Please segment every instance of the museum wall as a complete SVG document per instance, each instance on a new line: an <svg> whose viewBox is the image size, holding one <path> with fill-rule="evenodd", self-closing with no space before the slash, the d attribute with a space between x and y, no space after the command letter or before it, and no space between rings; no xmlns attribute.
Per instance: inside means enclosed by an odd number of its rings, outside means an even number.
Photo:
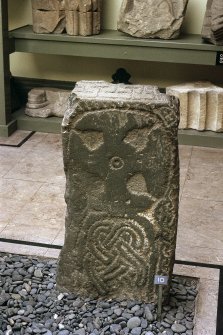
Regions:
<svg viewBox="0 0 223 335"><path fill-rule="evenodd" d="M120 67L124 67L132 76L131 81L134 83L144 83L155 84L164 87L171 84L194 80L210 80L219 84L223 73L223 67L200 66L152 62L129 61L121 60L87 58L64 56L56 56L37 54L15 53L11 55L11 71L14 76L72 81L77 81L82 79L89 80L93 80L97 79L111 81L111 75ZM183 27L183 32L195 33L200 34L207 0L189 0L189 2ZM31 24L32 20L31 13L31 0L8 0L9 6L9 22L10 30L25 24ZM116 29L116 24L121 0L103 0L103 27L109 29Z"/></svg>

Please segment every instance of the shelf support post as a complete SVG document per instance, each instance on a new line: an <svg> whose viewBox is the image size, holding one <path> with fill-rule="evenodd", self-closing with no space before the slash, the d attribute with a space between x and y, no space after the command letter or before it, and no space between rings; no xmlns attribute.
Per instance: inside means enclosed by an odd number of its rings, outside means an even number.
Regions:
<svg viewBox="0 0 223 335"><path fill-rule="evenodd" d="M12 132L16 130L16 121L11 119L11 103L10 80L10 76L9 53L9 48L8 25L8 4L7 0L1 0L0 5L0 46L1 50L0 55L0 73L2 74L0 78L0 136L9 136Z"/></svg>

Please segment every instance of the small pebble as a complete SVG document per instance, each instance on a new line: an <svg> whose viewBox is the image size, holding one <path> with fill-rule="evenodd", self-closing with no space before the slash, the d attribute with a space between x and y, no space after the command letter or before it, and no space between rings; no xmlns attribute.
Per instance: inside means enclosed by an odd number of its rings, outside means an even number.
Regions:
<svg viewBox="0 0 223 335"><path fill-rule="evenodd" d="M183 325L178 323L174 323L171 327L172 330L176 333L182 333L186 331L186 327Z"/></svg>
<svg viewBox="0 0 223 335"><path fill-rule="evenodd" d="M140 326L141 322L140 318L138 317L133 317L129 319L127 323L127 327L130 329L132 329Z"/></svg>

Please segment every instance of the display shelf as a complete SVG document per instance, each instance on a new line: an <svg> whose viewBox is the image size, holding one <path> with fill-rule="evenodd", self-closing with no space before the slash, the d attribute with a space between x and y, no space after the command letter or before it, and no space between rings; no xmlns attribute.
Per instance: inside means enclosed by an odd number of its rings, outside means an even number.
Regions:
<svg viewBox="0 0 223 335"><path fill-rule="evenodd" d="M24 108L12 114L15 121L17 119L17 125L18 129L23 130L28 130L42 132L61 133L61 128L62 118L57 117L39 118L40 117L35 118L25 115ZM186 145L190 145L210 147L221 148L223 147L223 133L217 133L210 131L198 131L189 129L191 130L179 130L178 135L179 144Z"/></svg>
<svg viewBox="0 0 223 335"><path fill-rule="evenodd" d="M27 116L24 112L24 108L22 108L12 114L12 118L17 121L17 129L22 130L28 130L41 132L52 133L59 133L61 132L61 128L62 118L58 117L50 117L46 118L34 117Z"/></svg>
<svg viewBox="0 0 223 335"><path fill-rule="evenodd" d="M61 118L53 117L47 119L33 118L26 116L23 109L11 114L10 77L10 73L9 54L15 52L22 52L55 55L65 55L72 56L130 60L139 61L203 65L215 66L217 54L223 51L223 47L217 46L203 42L201 36L193 34L182 35L177 39L172 40L150 39L145 39L135 38L114 30L104 30L98 35L85 37L79 36L70 36L66 34L38 34L34 33L30 24L8 32L8 1L0 1L0 14L1 20L0 39L0 43L2 47L2 59L0 56L0 64L3 75L0 84L3 89L0 93L0 135L9 136L16 128L47 132L60 132L61 126ZM179 140L181 144L212 146L223 147L223 135L210 132L200 132L189 130L179 131Z"/></svg>
<svg viewBox="0 0 223 335"><path fill-rule="evenodd" d="M202 42L200 35L191 34L183 35L179 38L174 40L146 39L135 38L114 30L104 30L98 35L84 37L80 36L70 36L66 34L38 34L34 33L31 26L23 26L8 33L11 41L10 46L10 52L22 52L61 55L118 59L149 61L206 65L216 65L216 61L217 51L223 51L223 47L221 47Z"/></svg>

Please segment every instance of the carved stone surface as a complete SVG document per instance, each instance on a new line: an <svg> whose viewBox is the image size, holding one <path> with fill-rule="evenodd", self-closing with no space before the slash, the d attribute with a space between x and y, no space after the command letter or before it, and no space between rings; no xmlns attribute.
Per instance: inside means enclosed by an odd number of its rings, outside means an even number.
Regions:
<svg viewBox="0 0 223 335"><path fill-rule="evenodd" d="M63 117L66 109L66 104L69 96L71 92L69 90L65 90L53 88L36 88L29 91L28 96L28 101L26 105L25 114L34 117L40 117L45 118L50 116L54 116Z"/></svg>
<svg viewBox="0 0 223 335"><path fill-rule="evenodd" d="M180 121L179 128L183 129L190 128L198 130L210 130L219 132L223 132L223 88L216 86L209 82L195 82L193 83L187 83L179 85L167 87L166 89L166 93L178 97L180 101Z"/></svg>
<svg viewBox="0 0 223 335"><path fill-rule="evenodd" d="M154 274L171 275L174 261L178 210L178 195L179 181L177 136L178 122L178 99L161 94L156 87L137 85L110 84L105 82L83 82L77 84L69 99L69 104L62 123L64 162L66 177L66 191L65 196L67 207L65 243L60 255L57 279L57 287L86 296L116 297L156 301L156 289L153 284Z"/></svg>
<svg viewBox="0 0 223 335"><path fill-rule="evenodd" d="M32 0L33 27L33 31L37 33L62 33L66 30L67 34L72 35L80 35L85 36L92 35L100 33L101 13L101 0Z"/></svg>
<svg viewBox="0 0 223 335"><path fill-rule="evenodd" d="M223 45L223 1L221 0L208 0L202 29L202 37L206 40L214 44L219 45Z"/></svg>
<svg viewBox="0 0 223 335"><path fill-rule="evenodd" d="M33 27L33 31L37 33L62 33L65 29L65 13L64 0L32 0L32 7Z"/></svg>
<svg viewBox="0 0 223 335"><path fill-rule="evenodd" d="M120 11L118 22L118 30L122 31L136 37L147 38L155 38L170 39L178 37L180 33L180 29L183 22L184 17L186 10L188 0L149 0L145 1L139 0L123 0Z"/></svg>
<svg viewBox="0 0 223 335"><path fill-rule="evenodd" d="M86 36L98 34L100 33L101 13L101 0L75 0L69 1L71 0L65 0L66 16L66 30L69 35L77 35Z"/></svg>

